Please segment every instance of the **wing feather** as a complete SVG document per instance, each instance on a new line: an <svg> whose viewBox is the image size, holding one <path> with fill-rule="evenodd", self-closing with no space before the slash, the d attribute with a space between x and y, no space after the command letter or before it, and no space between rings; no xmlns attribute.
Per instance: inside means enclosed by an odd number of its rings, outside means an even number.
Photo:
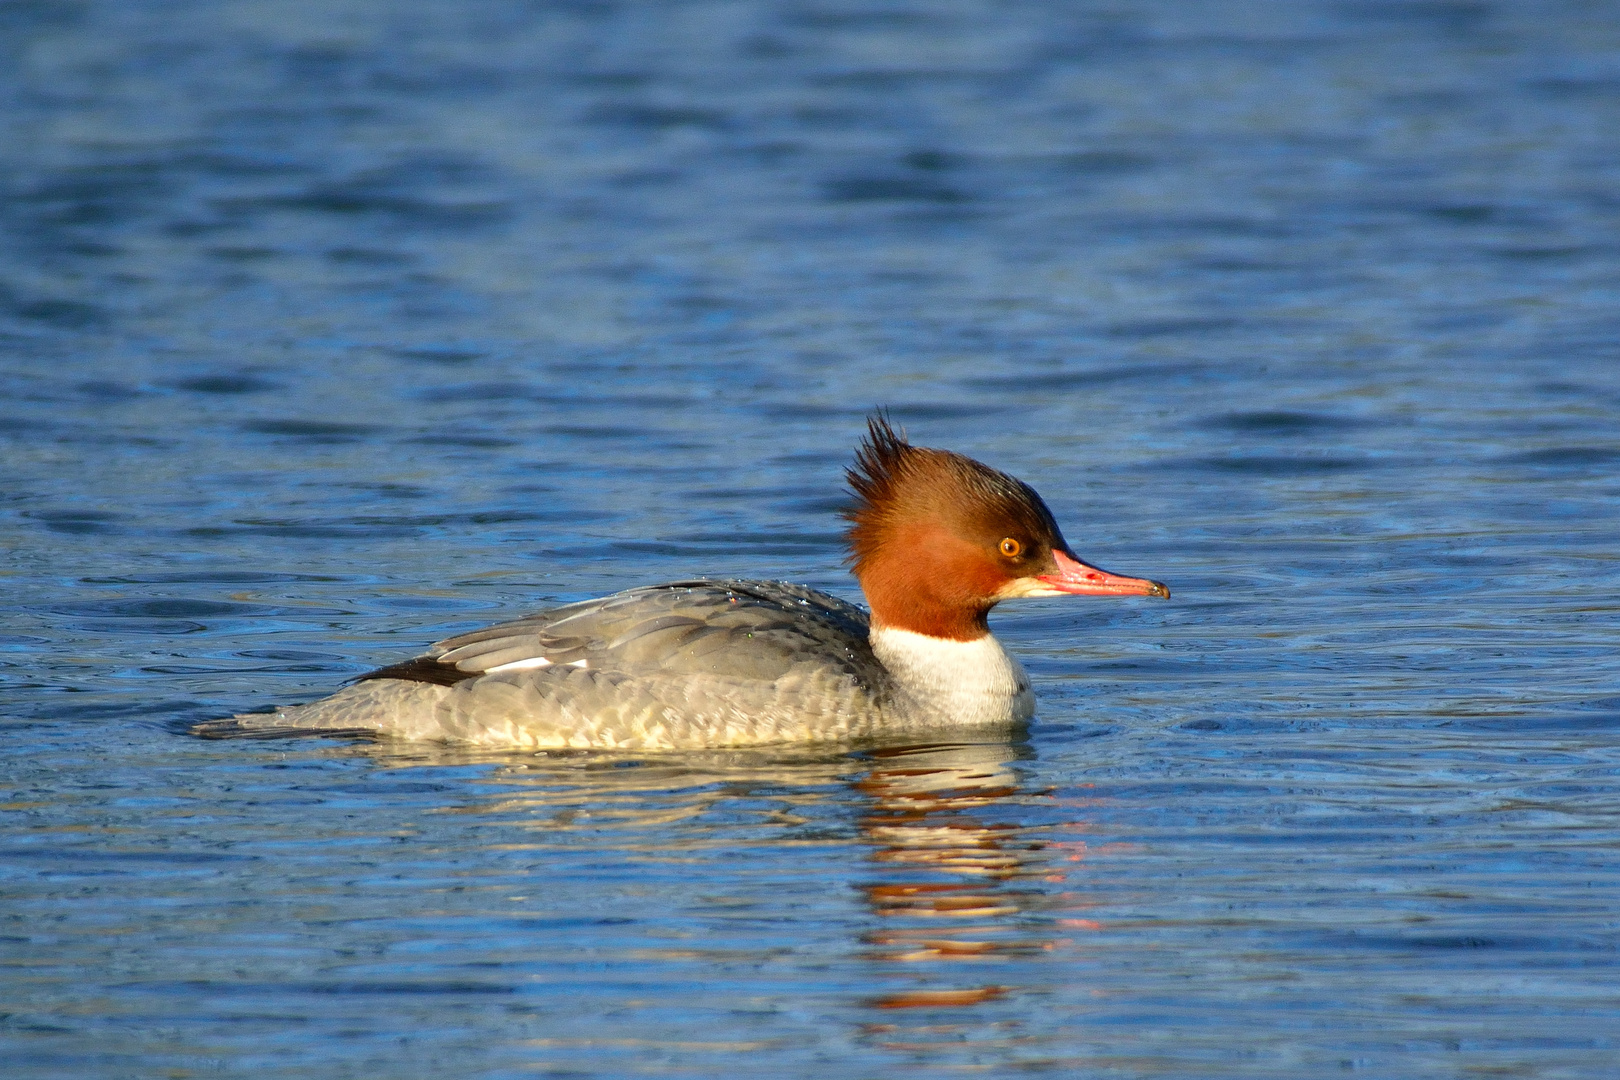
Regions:
<svg viewBox="0 0 1620 1080"><path fill-rule="evenodd" d="M558 678L579 667L631 677L661 672L771 682L797 667L812 666L850 674L870 686L883 672L867 644L868 616L863 610L825 593L788 583L722 580L681 582L634 589L599 599L567 605L436 642L427 655L368 674L361 679L400 678L448 684L504 667L503 678L517 673L509 665L524 665L523 676L537 679Z"/></svg>

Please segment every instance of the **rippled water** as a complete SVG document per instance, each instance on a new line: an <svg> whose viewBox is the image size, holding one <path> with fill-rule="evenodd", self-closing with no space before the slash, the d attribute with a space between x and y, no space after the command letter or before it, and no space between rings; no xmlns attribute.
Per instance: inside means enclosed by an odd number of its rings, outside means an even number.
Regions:
<svg viewBox="0 0 1620 1080"><path fill-rule="evenodd" d="M569 1076L1610 1077L1620 1050L1620 708L1615 517L1620 424L1620 11L1596 2L695 3L31 2L0 5L0 534L5 548L0 850L0 1062L8 1076ZM192 721L315 696L441 636L558 601L694 574L785 577L856 596L840 566L839 475L867 409L886 402L919 442L965 450L1036 484L1082 555L1172 584L1171 603L1029 601L998 613L997 630L1037 677L1039 719L1017 744L658 757L470 755L443 747L310 741L208 743L183 734Z"/></svg>

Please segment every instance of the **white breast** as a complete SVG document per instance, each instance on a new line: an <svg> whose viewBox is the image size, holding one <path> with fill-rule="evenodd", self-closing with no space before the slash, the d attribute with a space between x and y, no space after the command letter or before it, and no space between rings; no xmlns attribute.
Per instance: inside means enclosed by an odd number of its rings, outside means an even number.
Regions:
<svg viewBox="0 0 1620 1080"><path fill-rule="evenodd" d="M897 628L874 627L869 634L873 651L894 679L895 685L910 701L920 718L969 725L1002 726L1026 720L1034 713L1034 700L1027 674L991 634L968 642L933 637Z"/></svg>

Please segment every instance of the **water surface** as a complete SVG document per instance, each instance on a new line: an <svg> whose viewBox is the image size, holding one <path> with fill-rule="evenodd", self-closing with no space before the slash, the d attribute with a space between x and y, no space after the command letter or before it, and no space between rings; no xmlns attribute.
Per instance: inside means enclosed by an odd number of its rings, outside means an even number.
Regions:
<svg viewBox="0 0 1620 1080"><path fill-rule="evenodd" d="M1620 451L1620 21L1609 3L1088 3L130 3L60 0L0 10L0 539L6 620L0 630L0 1060L9 1076L556 1076L1609 1077L1620 1013L1620 705L1615 514ZM453 748L315 740L211 743L184 734L193 721L316 696L450 632L634 584L705 574L791 578L857 598L840 562L840 475L867 409L887 403L917 441L966 451L1037 485L1083 556L1172 584L1174 601L1029 601L997 613L996 630L1037 677L1039 719L1014 743L638 757L463 754Z"/></svg>

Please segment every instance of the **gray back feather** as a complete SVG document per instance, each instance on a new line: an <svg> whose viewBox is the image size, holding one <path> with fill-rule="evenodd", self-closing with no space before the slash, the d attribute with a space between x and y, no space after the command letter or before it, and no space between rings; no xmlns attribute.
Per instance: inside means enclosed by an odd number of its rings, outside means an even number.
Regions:
<svg viewBox="0 0 1620 1080"><path fill-rule="evenodd" d="M865 685L876 685L884 674L868 643L868 616L863 610L825 593L780 581L694 580L633 589L602 598L567 605L435 643L428 656L467 673L481 673L503 665L544 658L552 665L578 664L597 671L642 674L658 672L772 682L797 666L812 664L852 676Z"/></svg>

